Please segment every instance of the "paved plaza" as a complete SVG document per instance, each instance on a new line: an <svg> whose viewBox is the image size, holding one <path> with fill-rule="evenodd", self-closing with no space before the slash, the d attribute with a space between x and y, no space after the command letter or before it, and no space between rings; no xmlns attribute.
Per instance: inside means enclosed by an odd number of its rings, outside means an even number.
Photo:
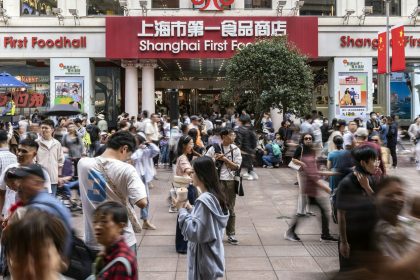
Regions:
<svg viewBox="0 0 420 280"><path fill-rule="evenodd" d="M338 270L338 258L337 243L323 243L319 241L321 231L319 214L316 210L317 216L304 219L297 231L303 242L299 243L284 240L283 235L288 226L290 219L295 213L297 197L296 175L294 171L288 168L270 169L264 169L258 168L257 172L261 178L257 181L244 181L245 197L238 197L236 210L237 216L236 234L241 245L235 246L228 244L225 239L226 271L224 279L233 280L262 279L266 280L277 279L285 280L292 279L325 279ZM167 280L186 279L186 256L177 254L175 250L175 238L176 214L169 214L166 199L173 173L168 169L159 169L155 186L151 191L151 222L156 225L158 229L154 231L144 231L138 235L139 253L138 261L140 279ZM404 178L412 190L419 192L418 182L419 175L413 165L409 163L408 157L401 157L401 167L390 172ZM335 236L338 232L337 226L331 223L330 230ZM82 227L81 216L76 216L75 221L78 228Z"/></svg>

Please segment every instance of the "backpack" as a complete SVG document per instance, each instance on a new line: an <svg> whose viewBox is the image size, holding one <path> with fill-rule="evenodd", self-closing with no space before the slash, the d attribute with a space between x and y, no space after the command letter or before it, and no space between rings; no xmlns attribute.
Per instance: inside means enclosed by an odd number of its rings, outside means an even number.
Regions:
<svg viewBox="0 0 420 280"><path fill-rule="evenodd" d="M273 142L272 147L273 155L277 157L281 155L281 149L278 144L274 143Z"/></svg>
<svg viewBox="0 0 420 280"><path fill-rule="evenodd" d="M216 168L218 175L219 179L220 177L221 171L222 165L223 167L224 162L220 160L216 160L215 163ZM214 143L216 144L213 144L214 152L220 154L224 154L224 151L222 146L218 144ZM233 159L233 150L230 145L230 150L232 161Z"/></svg>

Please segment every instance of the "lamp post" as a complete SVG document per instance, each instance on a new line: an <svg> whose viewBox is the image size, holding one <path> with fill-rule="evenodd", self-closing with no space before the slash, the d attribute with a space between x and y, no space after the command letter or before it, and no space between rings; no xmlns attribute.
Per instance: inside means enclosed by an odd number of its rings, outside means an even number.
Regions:
<svg viewBox="0 0 420 280"><path fill-rule="evenodd" d="M390 0L383 0L385 1L386 21L386 72L385 81L386 85L385 89L386 101L386 113L387 115L391 115L391 99L390 92L391 94L390 85L390 79L391 75L390 66L390 38L389 29L390 31L389 22L389 18Z"/></svg>

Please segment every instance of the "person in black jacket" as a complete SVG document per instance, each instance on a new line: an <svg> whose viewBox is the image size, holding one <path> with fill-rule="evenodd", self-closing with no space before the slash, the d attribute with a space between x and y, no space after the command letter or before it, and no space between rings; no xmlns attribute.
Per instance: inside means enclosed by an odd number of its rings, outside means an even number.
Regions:
<svg viewBox="0 0 420 280"><path fill-rule="evenodd" d="M243 179L252 180L258 180L258 176L253 168L253 158L255 154L255 150L257 145L257 138L255 132L251 129L250 122L250 117L247 115L241 115L239 119L239 126L236 132L237 134L236 141L236 145L240 148L242 156L242 163L241 168L246 168L248 172L243 175Z"/></svg>
<svg viewBox="0 0 420 280"><path fill-rule="evenodd" d="M387 146L390 150L391 155L392 159L392 165L395 169L397 166L397 158L396 149L398 137L398 125L392 117L387 117L387 121L389 128L387 136Z"/></svg>

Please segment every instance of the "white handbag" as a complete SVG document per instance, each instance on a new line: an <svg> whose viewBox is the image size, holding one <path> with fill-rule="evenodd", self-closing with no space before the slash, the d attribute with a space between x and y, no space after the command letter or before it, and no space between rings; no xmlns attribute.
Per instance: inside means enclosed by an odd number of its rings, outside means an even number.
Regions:
<svg viewBox="0 0 420 280"><path fill-rule="evenodd" d="M302 166L294 163L292 159L288 165L288 167L289 167L294 170L299 171L302 169ZM303 151L303 146L301 146L302 151L301 149L300 161L302 159Z"/></svg>

